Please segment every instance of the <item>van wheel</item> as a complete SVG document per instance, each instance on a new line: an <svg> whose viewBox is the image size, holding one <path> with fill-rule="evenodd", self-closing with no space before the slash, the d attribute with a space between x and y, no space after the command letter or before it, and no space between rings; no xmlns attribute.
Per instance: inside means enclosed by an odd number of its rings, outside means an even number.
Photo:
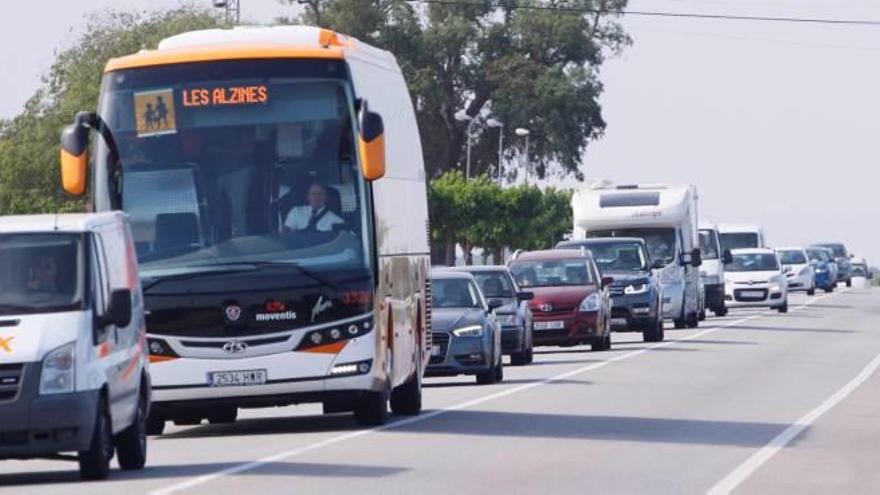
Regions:
<svg viewBox="0 0 880 495"><path fill-rule="evenodd" d="M420 370L420 365L421 361L417 359L417 368L408 382L394 389L391 395L391 409L394 414L414 416L420 414L422 407L422 382Z"/></svg>
<svg viewBox="0 0 880 495"><path fill-rule="evenodd" d="M811 288L807 290L807 295L810 296L814 296L816 291L815 292L815 288Z"/></svg>
<svg viewBox="0 0 880 495"><path fill-rule="evenodd" d="M363 426L380 426L386 424L388 417L388 412L389 392L386 390L381 392L366 392L359 398L355 406L354 411L355 418L358 423Z"/></svg>
<svg viewBox="0 0 880 495"><path fill-rule="evenodd" d="M145 466L147 453L147 437L146 402L145 398L141 394L136 411L134 421L131 425L117 436L116 441L116 446L118 461L122 470L140 470Z"/></svg>
<svg viewBox="0 0 880 495"><path fill-rule="evenodd" d="M846 287L852 287L852 281L851 279L847 279L846 282Z"/></svg>
<svg viewBox="0 0 880 495"><path fill-rule="evenodd" d="M782 305L777 308L777 309L779 313L788 313L789 310L788 301L785 301Z"/></svg>
<svg viewBox="0 0 880 495"><path fill-rule="evenodd" d="M707 317L707 313L705 309L702 309L699 313L698 319L700 320L698 321L705 321Z"/></svg>
<svg viewBox="0 0 880 495"><path fill-rule="evenodd" d="M661 318L657 318L651 325L643 330L643 342L658 342L663 340L663 321Z"/></svg>
<svg viewBox="0 0 880 495"><path fill-rule="evenodd" d="M713 310L714 314L718 317L723 317L727 316L728 312L728 310L725 306L724 308L720 308L715 310Z"/></svg>
<svg viewBox="0 0 880 495"><path fill-rule="evenodd" d="M228 424L233 423L237 420L238 408L234 407L226 407L213 410L207 414L207 419L210 424Z"/></svg>
<svg viewBox="0 0 880 495"><path fill-rule="evenodd" d="M105 399L101 397L98 404L97 418L88 450L79 452L78 456L80 476L84 479L91 480L102 480L108 477L110 469L110 463L114 452L111 420Z"/></svg>
<svg viewBox="0 0 880 495"><path fill-rule="evenodd" d="M697 312L693 313L687 317L686 326L691 329L693 328L697 328L699 325L699 318Z"/></svg>
<svg viewBox="0 0 880 495"><path fill-rule="evenodd" d="M166 418L163 416L155 412L151 412L148 417L146 423L146 430L148 435L162 435L164 431L166 423Z"/></svg>

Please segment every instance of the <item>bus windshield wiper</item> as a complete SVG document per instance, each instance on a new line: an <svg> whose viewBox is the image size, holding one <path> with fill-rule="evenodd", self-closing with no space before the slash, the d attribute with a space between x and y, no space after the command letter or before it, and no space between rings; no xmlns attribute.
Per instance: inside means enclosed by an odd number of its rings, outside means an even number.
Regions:
<svg viewBox="0 0 880 495"><path fill-rule="evenodd" d="M291 261L266 261L244 260L246 261L227 262L223 262L210 265L211 266L251 266L256 268L267 267L289 267L293 268L314 281L337 290L341 290L340 286L336 283L325 278L319 275L314 271L303 266L299 263Z"/></svg>
<svg viewBox="0 0 880 495"><path fill-rule="evenodd" d="M187 271L165 275L145 275L142 279L142 289L144 293L151 289L162 282L192 279L207 276L213 276L227 274L232 272L256 270L256 267L250 268L244 266L237 269L231 267L224 264L213 264L209 265L203 265L193 266L189 268L198 268L197 270ZM210 269L219 265L222 269Z"/></svg>

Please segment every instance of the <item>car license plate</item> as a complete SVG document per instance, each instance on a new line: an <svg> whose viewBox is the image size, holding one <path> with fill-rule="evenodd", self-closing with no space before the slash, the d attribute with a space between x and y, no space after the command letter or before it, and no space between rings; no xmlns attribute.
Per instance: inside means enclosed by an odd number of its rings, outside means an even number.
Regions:
<svg viewBox="0 0 880 495"><path fill-rule="evenodd" d="M626 318L612 318L611 321L612 326L620 327L624 327L628 325Z"/></svg>
<svg viewBox="0 0 880 495"><path fill-rule="evenodd" d="M565 325L563 321L541 321L537 322L534 322L534 330L546 330L563 329Z"/></svg>
<svg viewBox="0 0 880 495"><path fill-rule="evenodd" d="M245 386L262 385L266 383L267 379L267 374L266 370L245 370L241 371L231 371L213 372L209 373L209 379L210 385L216 387L239 386Z"/></svg>
<svg viewBox="0 0 880 495"><path fill-rule="evenodd" d="M740 292L740 297L749 298L764 298L765 294L763 291L754 291L744 290Z"/></svg>
<svg viewBox="0 0 880 495"><path fill-rule="evenodd" d="M431 356L435 356L435 357L444 355L443 354L442 346L434 345L431 350Z"/></svg>

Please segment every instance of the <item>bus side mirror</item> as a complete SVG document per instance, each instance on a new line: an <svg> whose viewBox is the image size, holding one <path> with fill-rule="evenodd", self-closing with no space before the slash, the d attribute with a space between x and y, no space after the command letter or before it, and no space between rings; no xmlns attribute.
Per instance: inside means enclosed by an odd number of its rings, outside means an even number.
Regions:
<svg viewBox="0 0 880 495"><path fill-rule="evenodd" d="M358 124L359 130L358 143L363 175L366 180L371 181L382 178L385 173L385 156L384 125L382 117L377 113L369 111L367 101L363 99L358 115Z"/></svg>
<svg viewBox="0 0 880 495"><path fill-rule="evenodd" d="M75 123L65 127L61 134L60 143L60 157L62 185L64 190L69 194L75 196L81 196L85 193L87 169L89 158L88 153L89 129L82 124L78 114Z"/></svg>

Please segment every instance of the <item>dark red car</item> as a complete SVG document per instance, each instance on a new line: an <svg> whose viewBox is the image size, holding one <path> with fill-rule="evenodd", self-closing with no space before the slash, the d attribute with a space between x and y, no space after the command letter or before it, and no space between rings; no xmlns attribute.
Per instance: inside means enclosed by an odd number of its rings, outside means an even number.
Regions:
<svg viewBox="0 0 880 495"><path fill-rule="evenodd" d="M606 288L613 280L609 278L603 280L589 252L570 250L546 250L516 253L507 264L522 289L535 293L529 304L533 315L533 341L535 346L571 346L588 343L594 351L611 349L610 326L611 299Z"/></svg>

